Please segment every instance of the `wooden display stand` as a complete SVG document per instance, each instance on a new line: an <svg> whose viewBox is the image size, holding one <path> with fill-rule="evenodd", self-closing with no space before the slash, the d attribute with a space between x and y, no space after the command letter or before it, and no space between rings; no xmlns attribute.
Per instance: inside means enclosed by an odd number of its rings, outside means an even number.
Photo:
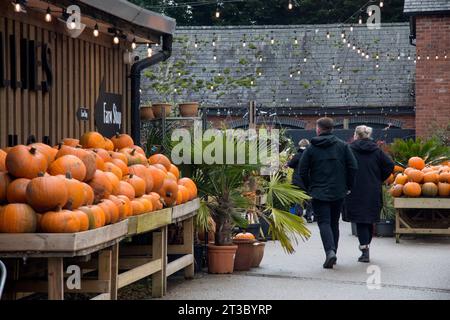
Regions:
<svg viewBox="0 0 450 320"><path fill-rule="evenodd" d="M48 300L64 300L64 292L79 293L100 293L100 297L105 295L111 299L117 299L117 264L118 244L126 235L128 228L128 220L101 228L73 234L0 234L0 258L12 258L5 262L13 264L13 272L9 278L13 277L7 291L11 300L19 297L18 293L48 292ZM74 288L66 288L65 275L64 262L80 270L80 286L75 285ZM83 261L89 261L94 254L98 255L98 262L96 268L98 272L98 279L82 278L86 271L81 269ZM17 267L21 261L28 262L29 258L32 271L28 272L30 276L35 276L43 271L46 272L47 281L23 277ZM41 262L41 269L32 263L34 259ZM42 265L42 261L47 262Z"/></svg>
<svg viewBox="0 0 450 320"><path fill-rule="evenodd" d="M394 198L394 206L396 210L396 242L399 243L401 234L422 234L445 235L450 235L450 199L446 198Z"/></svg>

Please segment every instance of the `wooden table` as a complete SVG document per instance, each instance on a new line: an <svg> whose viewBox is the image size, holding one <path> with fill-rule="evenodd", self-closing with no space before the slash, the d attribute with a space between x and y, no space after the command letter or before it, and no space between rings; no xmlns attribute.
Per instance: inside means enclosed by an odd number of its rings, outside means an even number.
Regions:
<svg viewBox="0 0 450 320"><path fill-rule="evenodd" d="M125 236L128 230L128 219L121 222L101 228L72 234L0 234L0 258L9 258L13 259L14 272L11 273L7 289L10 298L15 298L17 293L48 292L48 300L64 300L64 292L85 293L100 293L100 297L106 297L112 299L117 299L117 265L113 262L117 260L118 250L118 244ZM24 279L17 267L22 259L24 264L30 259L45 261L42 270L46 270L47 282L40 279ZM98 255L97 265L98 275L97 279L83 278L82 265L83 261L89 261L93 253ZM69 262L68 268L64 269L64 262ZM31 275L37 274L30 271ZM36 272L40 269L36 268Z"/></svg>
<svg viewBox="0 0 450 320"><path fill-rule="evenodd" d="M396 210L396 242L399 243L401 234L422 234L445 235L450 235L450 198L394 198L394 206Z"/></svg>

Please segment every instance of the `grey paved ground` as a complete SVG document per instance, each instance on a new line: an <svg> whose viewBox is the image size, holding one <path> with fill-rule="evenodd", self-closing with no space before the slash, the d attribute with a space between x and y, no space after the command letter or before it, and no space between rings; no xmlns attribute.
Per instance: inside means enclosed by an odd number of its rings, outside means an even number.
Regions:
<svg viewBox="0 0 450 320"><path fill-rule="evenodd" d="M403 239L400 244L396 244L394 238L375 238L371 249L372 261L370 265L358 263L357 239L351 235L350 223L341 223L341 238L337 266L332 270L326 270L322 268L324 256L317 225L310 225L313 235L309 241L299 243L296 253L292 255L285 254L277 242L267 242L265 254L261 267L247 272L237 272L232 275L219 275L199 274L192 282L176 277L169 279L167 299L336 299L450 299L450 240L446 238L417 238ZM379 266L380 271L381 289L368 289L366 281L369 276L366 269L371 265Z"/></svg>

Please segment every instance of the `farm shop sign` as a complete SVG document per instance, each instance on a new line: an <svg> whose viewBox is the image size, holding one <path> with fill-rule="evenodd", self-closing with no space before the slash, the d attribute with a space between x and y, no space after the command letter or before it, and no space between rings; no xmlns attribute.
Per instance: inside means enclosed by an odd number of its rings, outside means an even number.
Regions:
<svg viewBox="0 0 450 320"><path fill-rule="evenodd" d="M16 43L16 35L11 35L7 36L0 32L0 87L9 87L15 90L17 89L48 92L52 86L53 78L53 73L51 63L51 50L48 44L22 38L19 43ZM41 68L42 72L41 80L38 78L39 68ZM10 78L6 79L7 70L9 69ZM6 58L9 52L9 59Z"/></svg>
<svg viewBox="0 0 450 320"><path fill-rule="evenodd" d="M110 93L107 93L105 89L105 81L103 81L100 90L99 97L95 106L95 124L97 128L98 132L107 137L111 137L118 132L122 132L122 95Z"/></svg>

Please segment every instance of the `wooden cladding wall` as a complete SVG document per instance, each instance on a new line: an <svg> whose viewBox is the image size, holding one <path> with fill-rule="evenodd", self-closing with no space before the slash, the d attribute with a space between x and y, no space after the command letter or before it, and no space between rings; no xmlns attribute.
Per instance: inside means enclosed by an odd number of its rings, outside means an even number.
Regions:
<svg viewBox="0 0 450 320"><path fill-rule="evenodd" d="M61 22L55 21L50 24L43 22L43 15L31 12L24 14L16 14L10 10L10 6L0 5L0 28L3 50L2 60L4 78L8 80L14 79L13 70L10 66L11 56L10 46L16 46L17 67L15 71L17 80L21 80L21 67L20 63L21 51L21 39L34 40L36 44L37 68L37 78L39 82L46 78L43 74L41 55L42 45L47 44L51 50L51 66L53 73L53 83L47 94L41 90L35 91L19 87L14 90L11 85L0 87L0 148L6 147L8 143L8 135L18 135L18 144L25 144L30 135L34 135L38 141L43 141L43 136L48 136L52 144L57 144L63 137L72 137L79 138L84 132L94 130L94 109L102 80L105 80L107 92L121 94L123 98L122 105L122 123L124 132L129 132L131 123L130 96L129 66L123 63L124 44L119 47L112 44L112 37L103 35L95 39L87 28L79 38L74 39L60 32L64 26ZM79 106L89 109L89 121L78 121L77 114ZM13 41L10 41L10 35L14 35Z"/></svg>

